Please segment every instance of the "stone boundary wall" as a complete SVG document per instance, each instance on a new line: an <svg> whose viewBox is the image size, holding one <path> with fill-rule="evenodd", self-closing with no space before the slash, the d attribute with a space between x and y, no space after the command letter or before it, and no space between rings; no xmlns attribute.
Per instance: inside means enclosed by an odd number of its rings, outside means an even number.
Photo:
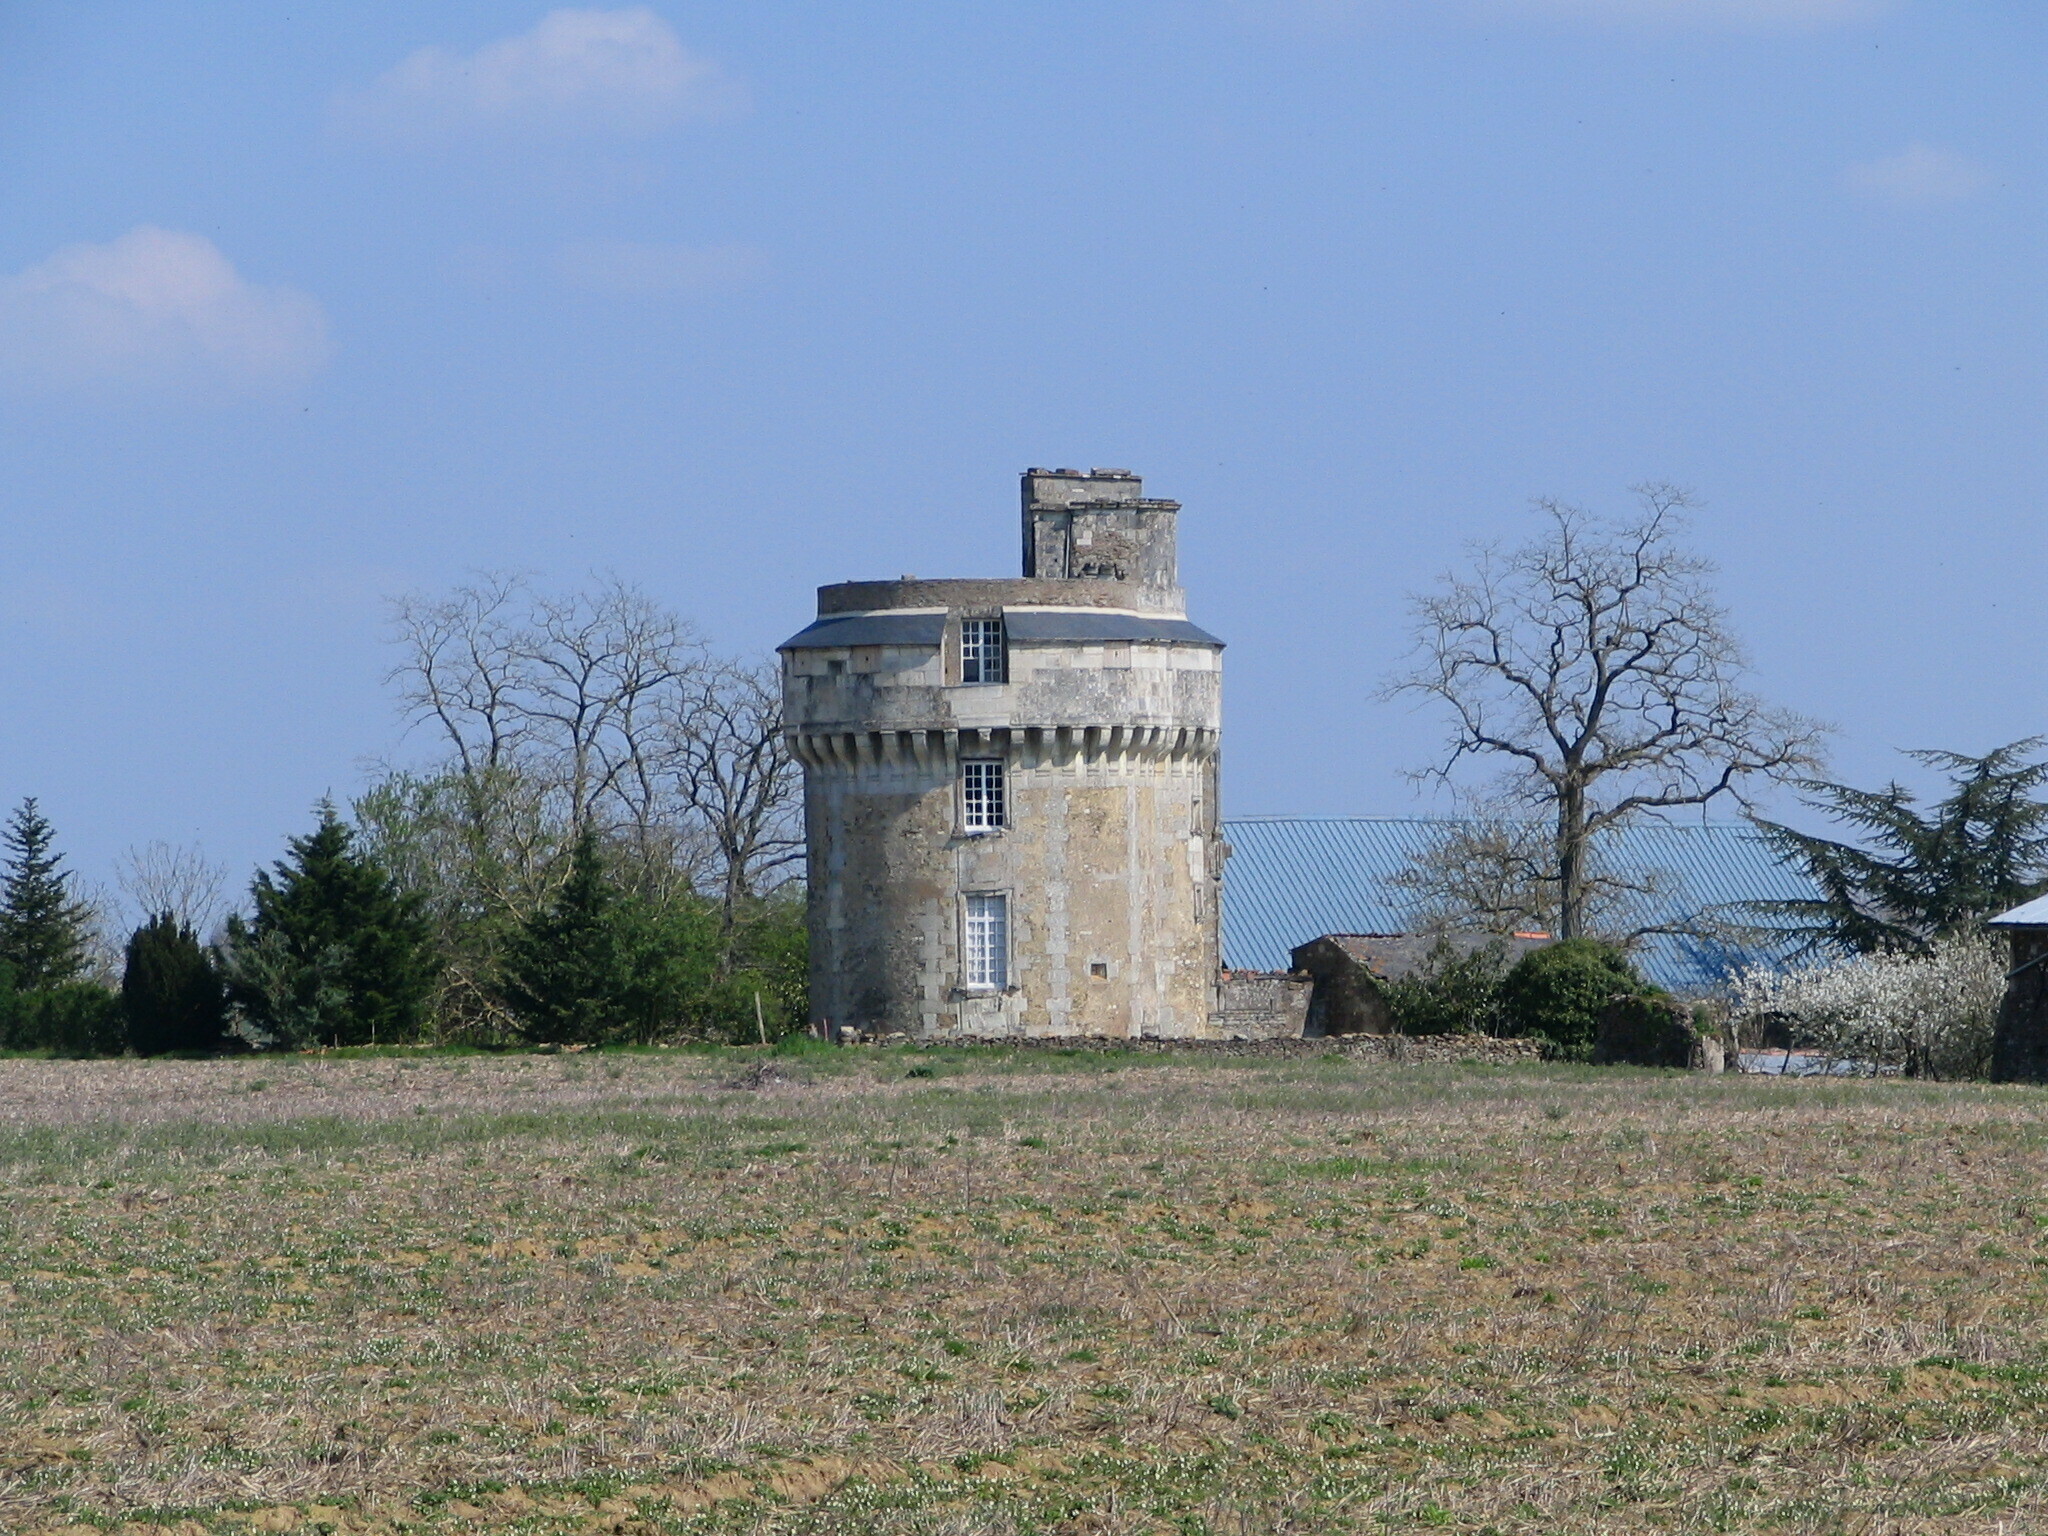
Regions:
<svg viewBox="0 0 2048 1536"><path fill-rule="evenodd" d="M1220 976L1217 1008L1208 1021L1215 1034L1228 1041L1300 1040L1304 1035L1313 983L1306 975L1225 970Z"/></svg>
<svg viewBox="0 0 2048 1536"><path fill-rule="evenodd" d="M1358 1036L1305 1039L1234 1040L1174 1039L1127 1039L1096 1037L952 1037L906 1042L923 1049L956 1046L1058 1051L1112 1051L1164 1056L1181 1055L1288 1058L1334 1055L1353 1059L1397 1063L1476 1063L1493 1065L1542 1060L1542 1044L1536 1040L1467 1035L1417 1036Z"/></svg>

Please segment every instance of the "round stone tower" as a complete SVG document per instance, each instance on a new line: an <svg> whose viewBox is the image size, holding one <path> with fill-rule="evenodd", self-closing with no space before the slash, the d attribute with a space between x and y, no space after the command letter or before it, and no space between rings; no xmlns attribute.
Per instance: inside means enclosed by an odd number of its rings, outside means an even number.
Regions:
<svg viewBox="0 0 2048 1536"><path fill-rule="evenodd" d="M805 769L813 1024L912 1035L1186 1037L1210 1033L1219 964L1218 770L1222 643L1187 621L1174 552L1178 503L1144 498L1140 478L1124 470L1029 470L1023 477L1023 579L854 582L819 589L818 620L782 646L787 739Z"/></svg>

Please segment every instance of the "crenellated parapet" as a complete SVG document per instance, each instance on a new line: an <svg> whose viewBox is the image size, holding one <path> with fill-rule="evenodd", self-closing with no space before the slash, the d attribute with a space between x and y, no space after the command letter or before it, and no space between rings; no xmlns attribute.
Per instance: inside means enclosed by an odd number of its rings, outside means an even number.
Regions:
<svg viewBox="0 0 2048 1536"><path fill-rule="evenodd" d="M1220 750L1221 730L1201 727L1126 725L1059 725L907 730L797 730L787 733L791 752L806 768L823 772L948 773L964 758L1002 757L1019 772L1107 770L1141 765L1194 770L1214 759Z"/></svg>

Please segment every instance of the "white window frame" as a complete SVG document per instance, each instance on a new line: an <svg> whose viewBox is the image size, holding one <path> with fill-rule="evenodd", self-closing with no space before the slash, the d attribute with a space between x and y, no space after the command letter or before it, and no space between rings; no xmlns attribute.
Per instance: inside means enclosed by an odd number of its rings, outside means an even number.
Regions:
<svg viewBox="0 0 2048 1536"><path fill-rule="evenodd" d="M1007 681L1007 637L1003 618L970 618L961 621L961 678L964 685L1000 684Z"/></svg>
<svg viewBox="0 0 2048 1536"><path fill-rule="evenodd" d="M967 832L982 833L1002 830L1008 824L1007 765L1002 759L963 759L960 764L961 826Z"/></svg>
<svg viewBox="0 0 2048 1536"><path fill-rule="evenodd" d="M961 910L961 972L963 988L969 992L991 993L1007 990L1010 976L1010 927L1009 900L1007 892L964 892Z"/></svg>

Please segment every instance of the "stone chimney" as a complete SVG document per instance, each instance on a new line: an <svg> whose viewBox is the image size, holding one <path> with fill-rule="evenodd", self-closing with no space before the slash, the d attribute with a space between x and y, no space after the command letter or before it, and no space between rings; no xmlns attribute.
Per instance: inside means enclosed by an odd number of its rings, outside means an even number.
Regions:
<svg viewBox="0 0 2048 1536"><path fill-rule="evenodd" d="M1179 502L1144 498L1141 478L1129 470L1101 468L1088 470L1032 468L1022 475L1023 573L1025 577L1111 580L1171 591L1178 588L1176 532Z"/></svg>

